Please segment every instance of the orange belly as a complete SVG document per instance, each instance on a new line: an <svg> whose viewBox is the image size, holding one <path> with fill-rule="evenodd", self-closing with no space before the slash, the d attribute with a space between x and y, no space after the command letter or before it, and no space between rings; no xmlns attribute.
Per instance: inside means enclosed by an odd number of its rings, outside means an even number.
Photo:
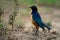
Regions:
<svg viewBox="0 0 60 40"><path fill-rule="evenodd" d="M39 29L39 27L33 19L32 21L33 25L37 28L35 29Z"/></svg>
<svg viewBox="0 0 60 40"><path fill-rule="evenodd" d="M39 27L33 19L31 15L32 24L37 28L35 29L39 29Z"/></svg>

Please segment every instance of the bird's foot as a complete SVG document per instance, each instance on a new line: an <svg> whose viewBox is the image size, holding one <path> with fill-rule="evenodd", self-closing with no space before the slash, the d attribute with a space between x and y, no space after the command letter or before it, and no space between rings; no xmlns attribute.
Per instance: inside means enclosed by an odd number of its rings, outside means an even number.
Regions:
<svg viewBox="0 0 60 40"><path fill-rule="evenodd" d="M38 36L38 33L35 33L35 36Z"/></svg>
<svg viewBox="0 0 60 40"><path fill-rule="evenodd" d="M50 33L50 30L47 31Z"/></svg>
<svg viewBox="0 0 60 40"><path fill-rule="evenodd" d="M38 36L38 33L33 33L34 36Z"/></svg>

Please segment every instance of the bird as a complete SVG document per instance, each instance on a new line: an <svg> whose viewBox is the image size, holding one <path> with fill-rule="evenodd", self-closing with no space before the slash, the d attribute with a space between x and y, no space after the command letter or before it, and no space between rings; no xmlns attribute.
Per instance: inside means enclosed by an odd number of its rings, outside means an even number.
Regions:
<svg viewBox="0 0 60 40"><path fill-rule="evenodd" d="M38 11L37 7L35 5L30 7L32 10L31 14L32 18L32 23L36 28L36 32L35 33L37 34L39 27L44 31L45 31L45 26L47 28L50 33L51 28L46 24L44 23L41 17L41 16Z"/></svg>

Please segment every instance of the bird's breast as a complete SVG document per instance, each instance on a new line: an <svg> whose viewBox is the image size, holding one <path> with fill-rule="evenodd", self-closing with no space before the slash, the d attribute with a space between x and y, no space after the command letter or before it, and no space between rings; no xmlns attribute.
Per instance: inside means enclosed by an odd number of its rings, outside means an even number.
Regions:
<svg viewBox="0 0 60 40"><path fill-rule="evenodd" d="M32 23L36 25L36 23L33 19L32 15L31 14L31 19Z"/></svg>
<svg viewBox="0 0 60 40"><path fill-rule="evenodd" d="M34 22L33 18L31 14L31 20L33 25L38 29L39 29L39 27L35 21Z"/></svg>

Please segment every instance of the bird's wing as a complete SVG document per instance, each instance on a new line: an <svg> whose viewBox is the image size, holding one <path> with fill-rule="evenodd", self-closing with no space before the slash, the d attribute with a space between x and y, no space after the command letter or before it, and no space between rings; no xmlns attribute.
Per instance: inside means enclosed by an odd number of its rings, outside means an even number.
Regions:
<svg viewBox="0 0 60 40"><path fill-rule="evenodd" d="M50 30L51 28L47 25L40 19L38 19L35 21L37 24L38 25L42 28L46 27L46 28Z"/></svg>
<svg viewBox="0 0 60 40"><path fill-rule="evenodd" d="M41 26L43 23L41 18L37 16L38 17L33 19L37 24L37 25Z"/></svg>

